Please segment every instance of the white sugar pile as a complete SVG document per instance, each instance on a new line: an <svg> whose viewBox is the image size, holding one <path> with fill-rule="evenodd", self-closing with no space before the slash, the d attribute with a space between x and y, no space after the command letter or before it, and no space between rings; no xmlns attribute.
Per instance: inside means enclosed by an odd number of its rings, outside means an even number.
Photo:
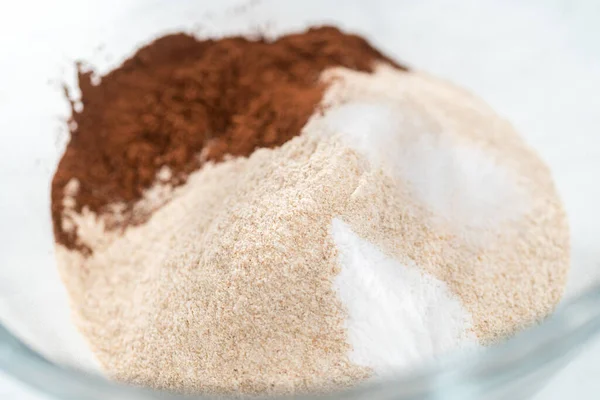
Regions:
<svg viewBox="0 0 600 400"><path fill-rule="evenodd" d="M348 311L346 322L348 340L352 347L349 357L352 362L371 368L379 379L419 365L461 347L466 348L478 348L477 339L468 329L471 325L471 317L445 283L423 272L415 264L405 265L381 252L377 247L355 234L347 224L336 218L332 224L332 234L339 251L340 272L334 280L334 287L340 299Z"/></svg>
<svg viewBox="0 0 600 400"><path fill-rule="evenodd" d="M504 220L517 218L528 205L528 200L519 189L513 177L480 149L475 147L456 146L447 135L434 136L428 129L437 129L429 126L419 113L407 108L393 108L387 103L365 102L353 102L339 107L327 114L327 122L333 131L339 132L348 144L365 155L370 162L384 166L393 176L410 184L418 198L438 215L458 223L483 229L494 226ZM407 137L413 135L407 140L399 137L398 132L402 132ZM429 109L424 113L433 111Z"/></svg>

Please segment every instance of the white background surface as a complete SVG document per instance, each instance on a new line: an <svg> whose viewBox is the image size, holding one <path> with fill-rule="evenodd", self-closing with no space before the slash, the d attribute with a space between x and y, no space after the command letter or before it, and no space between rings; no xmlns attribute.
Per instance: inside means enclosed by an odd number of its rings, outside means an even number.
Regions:
<svg viewBox="0 0 600 400"><path fill-rule="evenodd" d="M600 4L597 0L410 1L406 0L344 1L326 0L294 2L283 1L259 2L249 25L264 26L267 19L272 30L301 27L306 20L338 20L341 25L363 34L384 51L412 65L450 79L474 91L511 120L550 165L570 216L573 239L573 274L567 291L572 294L598 280L600 255L600 212L595 210L600 202L600 188L596 176L600 168ZM73 78L72 64L76 58L91 59L104 71L132 51L133 47L166 30L192 29L208 32L237 30L242 17L207 18L207 13L241 1L160 0L48 1L0 1L0 180L3 189L0 196L0 320L34 344L64 353L71 340L58 329L68 316L60 286L48 286L48 282L58 282L52 262L47 186L64 137L57 133L68 110L54 81ZM595 343L549 384L535 400L600 398L600 343ZM0 399L38 399L30 392L0 373ZM38 305L56 300L55 311L49 312ZM17 227L7 231L8 224Z"/></svg>

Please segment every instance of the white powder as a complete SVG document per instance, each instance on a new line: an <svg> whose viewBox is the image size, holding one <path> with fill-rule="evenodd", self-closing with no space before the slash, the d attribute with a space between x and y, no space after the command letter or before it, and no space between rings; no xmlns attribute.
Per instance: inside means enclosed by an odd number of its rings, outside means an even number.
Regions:
<svg viewBox="0 0 600 400"><path fill-rule="evenodd" d="M527 198L519 191L516 178L477 147L461 145L452 141L450 135L428 131L424 117L405 107L392 107L390 103L362 102L358 101L345 104L326 113L325 122L343 137L350 146L365 155L374 165L383 165L394 176L410 184L417 197L437 215L461 225L476 228L484 228L497 225L503 221L517 218L527 207Z"/></svg>
<svg viewBox="0 0 600 400"><path fill-rule="evenodd" d="M504 141L513 145L517 139L513 131L482 102L460 89L422 73L398 74L386 66L381 66L373 77L351 71L334 70L325 74L330 77L344 79L334 83L327 95L327 103L334 105L325 114L323 122L330 128L324 131L340 135L345 143L365 156L372 164L383 168L393 177L408 184L417 200L425 205L438 219L453 225L456 231L471 241L480 242L486 235L486 230L496 228L505 222L517 219L530 210L530 195L522 184L518 169L510 163L515 149L504 150L498 143Z"/></svg>
<svg viewBox="0 0 600 400"><path fill-rule="evenodd" d="M332 221L331 233L338 248L341 271L334 281L334 288L348 311L346 325L348 340L353 349L349 359L356 364L372 368L375 377L387 376L409 368L413 368L440 355L464 346L477 346L476 338L470 331L472 318L445 283L423 272L414 262L407 260L403 263L382 253L376 246L356 235L346 223L337 218Z"/></svg>

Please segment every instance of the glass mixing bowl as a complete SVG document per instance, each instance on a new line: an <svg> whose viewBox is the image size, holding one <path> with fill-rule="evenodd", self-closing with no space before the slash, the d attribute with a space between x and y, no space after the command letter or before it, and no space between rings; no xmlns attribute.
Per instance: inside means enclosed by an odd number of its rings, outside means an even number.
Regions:
<svg viewBox="0 0 600 400"><path fill-rule="evenodd" d="M550 165L569 214L572 232L572 271L564 302L548 320L504 343L467 357L449 356L393 380L367 385L331 397L353 399L519 399L531 396L588 341L600 332L600 248L595 244L600 232L599 216L600 187L591 185L600 166L597 126L600 59L598 19L600 10L594 1L487 1L481 2L432 0L416 2L388 0L368 1L268 1L126 0L37 2L32 0L0 5L0 49L4 50L0 67L0 181L2 189L0 201L0 369L55 399L128 399L170 398L177 396L120 385L66 363L48 348L61 349L70 338L60 337L53 328L69 320L66 294L47 283L59 281L54 262L48 186L67 138L65 124L70 109L62 93L62 82L74 89L74 60L86 60L101 74L115 67L137 47L160 35L183 30L205 37L236 33L273 35L329 22L362 35L386 53L414 67L448 78L475 92L511 120ZM52 299L64 305L53 314L43 314L35 309L36 302Z"/></svg>

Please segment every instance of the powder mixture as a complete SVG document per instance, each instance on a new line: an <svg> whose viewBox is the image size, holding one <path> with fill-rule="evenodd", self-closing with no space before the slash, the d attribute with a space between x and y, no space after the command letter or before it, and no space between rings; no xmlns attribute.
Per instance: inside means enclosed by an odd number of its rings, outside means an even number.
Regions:
<svg viewBox="0 0 600 400"><path fill-rule="evenodd" d="M545 317L561 298L568 270L569 242L565 215L547 169L510 126L479 100L459 88L394 63L362 39L327 26L269 41L238 37L203 41L184 35L173 35L154 41L94 85L90 73L80 73L82 111L73 111L71 138L51 186L58 266L72 301L73 317L107 375L119 381L188 393L233 394L272 394L331 391L406 370L450 351L494 343Z"/></svg>

